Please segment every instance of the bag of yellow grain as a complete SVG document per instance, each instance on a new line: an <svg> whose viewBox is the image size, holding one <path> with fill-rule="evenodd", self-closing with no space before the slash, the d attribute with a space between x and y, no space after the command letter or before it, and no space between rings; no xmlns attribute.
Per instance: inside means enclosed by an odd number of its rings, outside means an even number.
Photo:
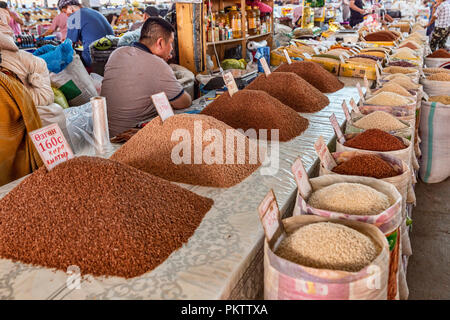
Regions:
<svg viewBox="0 0 450 320"><path fill-rule="evenodd" d="M371 225L362 222L331 219L315 216L299 216L287 218L282 221L272 189L264 199L258 209L260 217L265 233L264 256L264 299L269 300L387 300L387 292L389 261L389 246L387 240L379 229Z"/></svg>

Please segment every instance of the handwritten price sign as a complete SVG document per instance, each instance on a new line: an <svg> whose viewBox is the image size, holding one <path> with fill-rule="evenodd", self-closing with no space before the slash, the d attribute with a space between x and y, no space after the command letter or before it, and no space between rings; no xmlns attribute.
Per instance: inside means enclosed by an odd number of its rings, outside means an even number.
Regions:
<svg viewBox="0 0 450 320"><path fill-rule="evenodd" d="M155 94L151 97L155 107L159 115L163 122L168 118L174 115L174 113L165 93L166 92L160 92L162 93Z"/></svg>
<svg viewBox="0 0 450 320"><path fill-rule="evenodd" d="M266 60L263 56L261 59L260 57L260 62L262 67L264 71L266 76L269 76L271 73L270 69Z"/></svg>
<svg viewBox="0 0 450 320"><path fill-rule="evenodd" d="M258 208L259 216L264 229L265 234L268 241L271 241L275 234L278 229L284 230L281 221L281 217L280 213L273 190L270 190L261 203Z"/></svg>
<svg viewBox="0 0 450 320"><path fill-rule="evenodd" d="M312 192L312 187L309 181L308 175L304 167L300 157L298 157L292 166L291 169L295 179L298 187L298 191L304 200L308 199Z"/></svg>
<svg viewBox="0 0 450 320"><path fill-rule="evenodd" d="M44 164L49 171L53 168L59 164L75 157L61 130L56 123L31 132L29 134L33 143L38 151Z"/></svg>
<svg viewBox="0 0 450 320"><path fill-rule="evenodd" d="M230 96L234 96L232 95L239 91L238 90L236 83L232 74L230 71L228 71L223 73L223 78L226 86L228 90Z"/></svg>

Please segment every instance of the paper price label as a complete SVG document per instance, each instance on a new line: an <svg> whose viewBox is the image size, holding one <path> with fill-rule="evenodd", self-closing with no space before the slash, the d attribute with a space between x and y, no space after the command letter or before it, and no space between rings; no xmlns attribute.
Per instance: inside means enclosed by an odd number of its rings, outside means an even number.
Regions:
<svg viewBox="0 0 450 320"><path fill-rule="evenodd" d="M283 49L284 53L285 56L288 63L288 64L292 64L292 60L291 60L289 55L286 49Z"/></svg>
<svg viewBox="0 0 450 320"><path fill-rule="evenodd" d="M376 77L377 86L380 86L380 80L381 78L379 68L376 66L375 65Z"/></svg>
<svg viewBox="0 0 450 320"><path fill-rule="evenodd" d="M351 52L355 55L359 54L358 53L356 50L352 49L348 50Z"/></svg>
<svg viewBox="0 0 450 320"><path fill-rule="evenodd" d="M58 124L54 123L45 127L35 130L29 133L30 137L40 156L44 164L49 171L53 168L59 164L75 157L61 130Z"/></svg>
<svg viewBox="0 0 450 320"><path fill-rule="evenodd" d="M345 64L346 62L343 56L343 55L338 56L340 57L340 60L342 64Z"/></svg>
<svg viewBox="0 0 450 320"><path fill-rule="evenodd" d="M366 88L366 92L370 93L369 83L366 74L364 77L364 87Z"/></svg>
<svg viewBox="0 0 450 320"><path fill-rule="evenodd" d="M309 181L308 175L304 167L300 157L298 157L292 166L291 169L297 184L299 193L302 197L304 200L308 199L312 192L312 187Z"/></svg>
<svg viewBox="0 0 450 320"><path fill-rule="evenodd" d="M351 98L350 103L351 106L353 111L357 113L360 113L360 111L356 103L353 98Z"/></svg>
<svg viewBox="0 0 450 320"><path fill-rule="evenodd" d="M429 96L424 90L423 92L423 96L427 102L429 100Z"/></svg>
<svg viewBox="0 0 450 320"><path fill-rule="evenodd" d="M314 145L316 151L323 165L326 169L331 170L337 165L334 159L328 149L327 145L326 145L322 136L320 136Z"/></svg>
<svg viewBox="0 0 450 320"><path fill-rule="evenodd" d="M347 104L345 100L342 103L342 108L344 112L346 120L350 123L351 121L351 119Z"/></svg>
<svg viewBox="0 0 450 320"><path fill-rule="evenodd" d="M166 92L160 92L162 93L155 94L151 96L154 105L160 117L163 122L168 118L174 115L174 113L165 93Z"/></svg>
<svg viewBox="0 0 450 320"><path fill-rule="evenodd" d="M258 207L258 211L260 219L264 229L265 235L268 241L272 240L273 237L278 229L283 230L283 226L281 220L281 216L276 200L275 196L272 189L271 189L265 197Z"/></svg>
<svg viewBox="0 0 450 320"><path fill-rule="evenodd" d="M311 54L310 56L308 53L304 52L302 53L305 58L309 60L312 60Z"/></svg>
<svg viewBox="0 0 450 320"><path fill-rule="evenodd" d="M342 144L346 143L345 142L345 138L339 125L336 117L334 113L330 116L330 122L336 134L338 141Z"/></svg>
<svg viewBox="0 0 450 320"><path fill-rule="evenodd" d="M350 58L350 56L347 52L343 52L342 54L345 58L349 59L347 58Z"/></svg>
<svg viewBox="0 0 450 320"><path fill-rule="evenodd" d="M269 76L271 73L270 69L265 58L263 57L261 57L260 60L261 64L266 76Z"/></svg>
<svg viewBox="0 0 450 320"><path fill-rule="evenodd" d="M380 73L383 68L381 63L379 60L376 62L380 70Z"/></svg>
<svg viewBox="0 0 450 320"><path fill-rule="evenodd" d="M313 49L315 53L316 54L320 54L320 51L318 47L313 47Z"/></svg>
<svg viewBox="0 0 450 320"><path fill-rule="evenodd" d="M359 82L358 81L356 85L360 98L359 104L362 106L363 102L365 101L364 96L364 94L361 87Z"/></svg>
<svg viewBox="0 0 450 320"><path fill-rule="evenodd" d="M230 96L234 96L232 95L238 92L238 89L236 83L232 74L230 71L226 71L228 72L224 72L222 76L225 84L228 90Z"/></svg>

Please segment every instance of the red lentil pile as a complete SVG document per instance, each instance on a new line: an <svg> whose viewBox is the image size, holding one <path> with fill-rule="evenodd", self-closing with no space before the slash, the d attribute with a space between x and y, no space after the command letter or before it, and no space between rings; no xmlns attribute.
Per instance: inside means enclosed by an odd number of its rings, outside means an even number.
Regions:
<svg viewBox="0 0 450 320"><path fill-rule="evenodd" d="M226 124L212 117L199 114L178 114L171 117L162 122L160 117L156 117L113 154L110 159L123 163L170 181L212 187L230 187L242 181L261 165L259 159L250 160L249 139L245 136ZM220 132L222 143L218 140L219 148L217 155L213 144L217 137L212 136L209 142L205 142L207 132ZM245 150L238 150L238 145L235 138L227 143L227 134L236 134L245 146ZM227 164L227 149L233 151L234 143L234 153L229 157L233 160L233 164ZM216 163L207 163L206 155L211 155L210 160ZM193 130L197 124L198 134ZM243 164L239 163L240 157L243 159ZM195 155L202 158L195 160ZM217 156L218 162L213 158ZM220 155L220 147L223 154ZM174 163L174 153L176 158Z"/></svg>
<svg viewBox="0 0 450 320"><path fill-rule="evenodd" d="M394 151L404 149L407 147L400 139L384 131L377 129L370 129L361 133L349 140L344 143L345 146L357 149L385 152L386 151Z"/></svg>
<svg viewBox="0 0 450 320"><path fill-rule="evenodd" d="M201 113L215 118L223 122L236 129L242 129L245 131L249 129L255 129L259 137L259 129L267 129L267 139L272 139L270 129L279 129L279 141L288 141L297 136L307 129L308 125L308 120L302 117L295 111L263 91L251 90L242 90L235 93L231 98L228 92L223 94L213 102L208 105Z"/></svg>
<svg viewBox="0 0 450 320"><path fill-rule="evenodd" d="M245 90L259 90L267 92L270 95L296 111L308 113L320 111L329 104L329 98L305 80L294 73L290 72L275 72L266 77L264 74L259 76L247 86Z"/></svg>
<svg viewBox="0 0 450 320"><path fill-rule="evenodd" d="M340 174L347 175L351 175L371 177L379 179L382 179L399 175L390 164L378 156L369 154L367 155L359 155L355 156L349 160L344 162L333 168L333 172Z"/></svg>
<svg viewBox="0 0 450 320"><path fill-rule="evenodd" d="M397 36L393 33L389 31L380 31L376 32L370 33L365 36L365 40L368 41L393 41L397 39Z"/></svg>
<svg viewBox="0 0 450 320"><path fill-rule="evenodd" d="M340 81L337 77L326 70L319 64L315 62L309 61L298 61L291 64L283 64L278 67L274 72L292 72L296 74L305 80L319 90L324 93L330 93L338 91L344 87L344 83Z"/></svg>
<svg viewBox="0 0 450 320"><path fill-rule="evenodd" d="M439 49L435 51L434 52L427 56L427 58L450 58L450 54L447 50L443 49Z"/></svg>
<svg viewBox="0 0 450 320"><path fill-rule="evenodd" d="M95 276L116 276L128 278L139 276L153 269L167 259L171 253L187 242L213 204L212 200L198 195L159 178L111 160L93 157L79 157L60 164L48 173L43 166L0 200L0 257L14 261L66 271L69 266L74 265L79 267L82 274L91 274Z"/></svg>

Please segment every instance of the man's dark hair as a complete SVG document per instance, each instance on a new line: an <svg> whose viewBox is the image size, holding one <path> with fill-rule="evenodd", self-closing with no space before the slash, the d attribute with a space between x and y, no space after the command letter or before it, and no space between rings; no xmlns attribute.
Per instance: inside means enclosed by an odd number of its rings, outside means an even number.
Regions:
<svg viewBox="0 0 450 320"><path fill-rule="evenodd" d="M163 38L167 42L175 31L175 30L171 24L162 18L158 17L151 17L147 19L142 27L139 41L146 39L149 43L151 45L155 44L159 38Z"/></svg>
<svg viewBox="0 0 450 320"><path fill-rule="evenodd" d="M6 2L2 1L0 1L0 8L6 9L8 6Z"/></svg>
<svg viewBox="0 0 450 320"><path fill-rule="evenodd" d="M22 14L25 16L31 16L29 12L26 12Z"/></svg>

